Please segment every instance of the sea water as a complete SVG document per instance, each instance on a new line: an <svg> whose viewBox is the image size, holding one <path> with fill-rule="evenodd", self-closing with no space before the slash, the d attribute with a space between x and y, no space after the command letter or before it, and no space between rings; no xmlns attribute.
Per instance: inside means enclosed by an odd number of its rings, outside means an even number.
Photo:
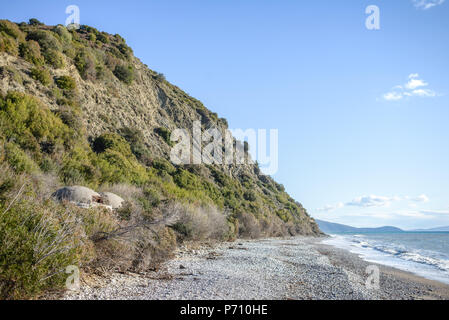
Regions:
<svg viewBox="0 0 449 320"><path fill-rule="evenodd" d="M401 233L374 233L352 234L334 234L323 243L346 249L361 256L364 260L389 266L416 274L429 279L435 280L449 284L449 232L405 232Z"/></svg>

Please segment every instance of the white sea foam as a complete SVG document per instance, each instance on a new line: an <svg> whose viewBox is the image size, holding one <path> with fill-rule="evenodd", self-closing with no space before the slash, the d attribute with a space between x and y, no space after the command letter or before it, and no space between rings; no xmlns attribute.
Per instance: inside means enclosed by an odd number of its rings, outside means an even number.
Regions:
<svg viewBox="0 0 449 320"><path fill-rule="evenodd" d="M345 249L358 254L367 261L387 265L403 270L408 271L427 278L440 281L445 283L449 283L449 255L445 252L435 250L423 249L421 247L431 247L433 239L431 234L423 234L420 238L422 242L416 241L412 242L407 240L407 235L396 235L389 234L384 236L380 234L372 235L366 234L364 235L334 235L329 239L324 241L324 243ZM411 235L415 241L417 235ZM440 248L435 245L435 248Z"/></svg>

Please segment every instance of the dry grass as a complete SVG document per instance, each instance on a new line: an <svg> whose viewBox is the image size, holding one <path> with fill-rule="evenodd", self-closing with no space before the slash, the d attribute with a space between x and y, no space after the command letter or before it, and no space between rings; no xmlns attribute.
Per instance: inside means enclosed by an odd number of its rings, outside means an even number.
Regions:
<svg viewBox="0 0 449 320"><path fill-rule="evenodd" d="M178 204L172 207L171 210L174 210L179 218L174 226L174 228L180 236L181 240L201 241L214 239L217 240L225 240L226 237L229 231L229 226L227 222L227 216L214 207L194 206L185 207Z"/></svg>

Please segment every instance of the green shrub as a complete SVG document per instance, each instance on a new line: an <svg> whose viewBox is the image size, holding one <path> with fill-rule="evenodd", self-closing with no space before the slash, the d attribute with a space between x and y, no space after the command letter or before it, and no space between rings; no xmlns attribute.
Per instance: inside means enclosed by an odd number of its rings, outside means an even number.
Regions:
<svg viewBox="0 0 449 320"><path fill-rule="evenodd" d="M146 170L138 163L136 159L132 157L128 157L117 151L112 149L108 149L99 155L97 161L95 162L95 166L100 169L101 175L100 182L113 184L122 183L132 183L140 185L147 180Z"/></svg>
<svg viewBox="0 0 449 320"><path fill-rule="evenodd" d="M155 133L156 133L161 137L162 137L165 142L170 146L173 146L174 144L172 140L171 142L171 131L168 129L164 127L160 127L155 129Z"/></svg>
<svg viewBox="0 0 449 320"><path fill-rule="evenodd" d="M84 127L82 118L80 114L70 106L62 106L56 113L56 114L62 121L62 122L70 128L74 130L75 133L81 133Z"/></svg>
<svg viewBox="0 0 449 320"><path fill-rule="evenodd" d="M157 192L152 188L145 188L144 191L144 198L143 196L140 200L142 204L145 204L146 204L152 207L157 207L160 205L161 201L159 193ZM145 209L150 210L150 208L148 208L147 209L145 205L144 206Z"/></svg>
<svg viewBox="0 0 449 320"><path fill-rule="evenodd" d="M53 68L60 69L65 67L65 60L64 55L60 52L56 50L52 49L48 49L44 51L43 55L46 63L52 66Z"/></svg>
<svg viewBox="0 0 449 320"><path fill-rule="evenodd" d="M163 158L159 158L161 159L157 159L153 160L152 165L155 169L160 170L158 171L166 172L171 175L172 174L176 172L176 168L167 160Z"/></svg>
<svg viewBox="0 0 449 320"><path fill-rule="evenodd" d="M47 156L42 159L39 164L39 167L43 173L49 173L57 170L57 166L55 162L50 158Z"/></svg>
<svg viewBox="0 0 449 320"><path fill-rule="evenodd" d="M5 98L0 100L0 121L3 125L2 130L2 135L7 139L13 141L22 148L36 153L40 153L41 143L49 143L56 145L71 144L71 138L72 134L68 127L64 125L60 119L50 111L48 107L42 104L35 98L25 94L16 92L9 92Z"/></svg>
<svg viewBox="0 0 449 320"><path fill-rule="evenodd" d="M103 43L108 44L110 42L109 37L107 34L102 32L103 33L99 33L97 37L97 40Z"/></svg>
<svg viewBox="0 0 449 320"><path fill-rule="evenodd" d="M97 77L97 73L95 60L92 54L91 54L86 50L82 50L77 53L77 54L74 60L75 64L76 67L81 77L85 80L95 81Z"/></svg>
<svg viewBox="0 0 449 320"><path fill-rule="evenodd" d="M97 170L92 163L91 159L93 156L84 148L80 146L75 146L72 150L64 155L62 162L62 166L59 171L59 175L61 180L64 184L69 185L82 185L86 183L92 185L96 185L98 182L99 174Z"/></svg>
<svg viewBox="0 0 449 320"><path fill-rule="evenodd" d="M201 184L197 177L193 174L183 169L179 168L178 168L174 176L173 175L174 181L180 188L181 188L189 190L196 190L201 189Z"/></svg>
<svg viewBox="0 0 449 320"><path fill-rule="evenodd" d="M7 143L5 146L5 154L7 163L13 168L15 172L20 173L32 173L38 171L38 168L35 162L17 145L13 143Z"/></svg>
<svg viewBox="0 0 449 320"><path fill-rule="evenodd" d="M24 39L24 35L23 33L17 25L17 24L11 22L7 20L0 20L0 32L4 32L15 39L22 40Z"/></svg>
<svg viewBox="0 0 449 320"><path fill-rule="evenodd" d="M35 68L31 69L31 76L33 79L38 81L45 86L48 86L52 81L51 75L50 74L48 70L44 68Z"/></svg>
<svg viewBox="0 0 449 320"><path fill-rule="evenodd" d="M93 42L96 42L97 38L95 34L94 33L90 33L89 36L89 40Z"/></svg>
<svg viewBox="0 0 449 320"><path fill-rule="evenodd" d="M23 192L18 192L19 186L14 186L15 192L4 202L0 202L0 299L31 299L36 298L45 291L51 289L62 289L68 276L65 269L69 266L81 267L93 258L92 242L89 238L96 232L111 231L111 217L98 209L85 210L69 205L68 206L57 204L52 201L40 201L34 191L37 186L28 182L22 186Z"/></svg>
<svg viewBox="0 0 449 320"><path fill-rule="evenodd" d="M253 202L257 200L257 198L256 194L253 190L249 190L245 192L244 195L243 194L245 200Z"/></svg>
<svg viewBox="0 0 449 320"><path fill-rule="evenodd" d="M125 59L129 59L128 60L132 58L133 52L131 48L124 43L120 43L117 48L120 52L125 58Z"/></svg>
<svg viewBox="0 0 449 320"><path fill-rule="evenodd" d="M21 43L19 47L19 52L21 57L27 61L38 66L40 66L44 64L44 58L41 54L40 47L39 43L33 40L29 40L29 41Z"/></svg>
<svg viewBox="0 0 449 320"><path fill-rule="evenodd" d="M62 41L66 44L70 44L72 40L72 35L67 29L67 28L61 25L57 25L53 30L56 34L58 34Z"/></svg>
<svg viewBox="0 0 449 320"><path fill-rule="evenodd" d="M131 150L129 145L126 140L117 134L113 133L107 133L95 138L92 145L93 149L96 153L102 153L109 149L115 150L127 156L131 156Z"/></svg>
<svg viewBox="0 0 449 320"><path fill-rule="evenodd" d="M0 275L0 298L7 299L20 299L34 296L43 290L62 286L66 280L65 268L70 265L77 265L76 247L71 242L73 235L65 238L63 233L71 227L66 225L61 225L51 220L49 210L32 203L20 203L11 207L7 214L3 214L0 219L0 267L2 271ZM0 208L3 212L4 208Z"/></svg>
<svg viewBox="0 0 449 320"><path fill-rule="evenodd" d="M117 134L113 133L107 133L98 137L93 141L92 146L93 150L99 155L95 163L101 172L101 182L103 183L107 182L116 184L119 183L132 182L140 184L147 180L148 177L145 168L140 164L132 153L131 149L126 140Z"/></svg>
<svg viewBox="0 0 449 320"><path fill-rule="evenodd" d="M14 38L11 37L3 31L1 31L0 34L0 52L5 52L11 55L16 56L17 56L19 52L17 42Z"/></svg>
<svg viewBox="0 0 449 320"><path fill-rule="evenodd" d="M29 25L36 26L38 26L45 25L37 19L36 18L32 18L30 19L29 20Z"/></svg>
<svg viewBox="0 0 449 320"><path fill-rule="evenodd" d="M62 77L58 77L55 81L56 84L60 89L72 91L76 89L76 83L75 79L69 76L60 76Z"/></svg>
<svg viewBox="0 0 449 320"><path fill-rule="evenodd" d="M117 65L114 70L114 75L121 81L129 85L130 84L133 82L134 78L134 71L132 67L131 66Z"/></svg>
<svg viewBox="0 0 449 320"><path fill-rule="evenodd" d="M143 133L137 129L128 127L124 127L119 130L120 135L130 144L132 153L135 155L138 160L145 163L150 157L150 154L146 146L145 146Z"/></svg>
<svg viewBox="0 0 449 320"><path fill-rule="evenodd" d="M35 30L37 31L32 31L27 35L26 39L29 40L33 40L38 42L40 46L44 51L51 50L57 51L60 52L62 51L62 47L60 43L53 35L50 31L42 30Z"/></svg>

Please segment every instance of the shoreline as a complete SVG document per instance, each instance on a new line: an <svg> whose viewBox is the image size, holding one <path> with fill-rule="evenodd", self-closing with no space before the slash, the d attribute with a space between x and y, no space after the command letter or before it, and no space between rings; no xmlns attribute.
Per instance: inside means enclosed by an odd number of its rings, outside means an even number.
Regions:
<svg viewBox="0 0 449 320"><path fill-rule="evenodd" d="M449 285L424 278L408 272L382 265L366 262L356 254L327 244L322 244L323 238L294 237L294 238L251 240L240 240L233 243L222 243L211 246L190 247L184 246L177 250L175 258L164 263L160 270L143 275L113 273L106 277L90 276L82 280L80 292L66 292L61 299L76 300L122 300L219 300L223 299L230 300L403 300L440 299L449 300ZM368 265L377 265L380 270L380 286L378 290L366 288L365 284L367 276L364 271Z"/></svg>
<svg viewBox="0 0 449 320"><path fill-rule="evenodd" d="M321 253L328 256L331 262L338 264L340 263L357 273L362 274L364 270L361 270L361 266L375 265L379 267L380 271L380 287L387 286L389 290L394 290L394 282L408 282L408 284L414 286L419 294L413 297L409 295L409 299L428 300L442 299L443 300L449 300L449 285L441 281L430 279L412 272L407 271L394 267L364 260L359 254L351 252L347 249L340 248L329 244L317 243L316 246ZM395 300L407 298L397 294Z"/></svg>

